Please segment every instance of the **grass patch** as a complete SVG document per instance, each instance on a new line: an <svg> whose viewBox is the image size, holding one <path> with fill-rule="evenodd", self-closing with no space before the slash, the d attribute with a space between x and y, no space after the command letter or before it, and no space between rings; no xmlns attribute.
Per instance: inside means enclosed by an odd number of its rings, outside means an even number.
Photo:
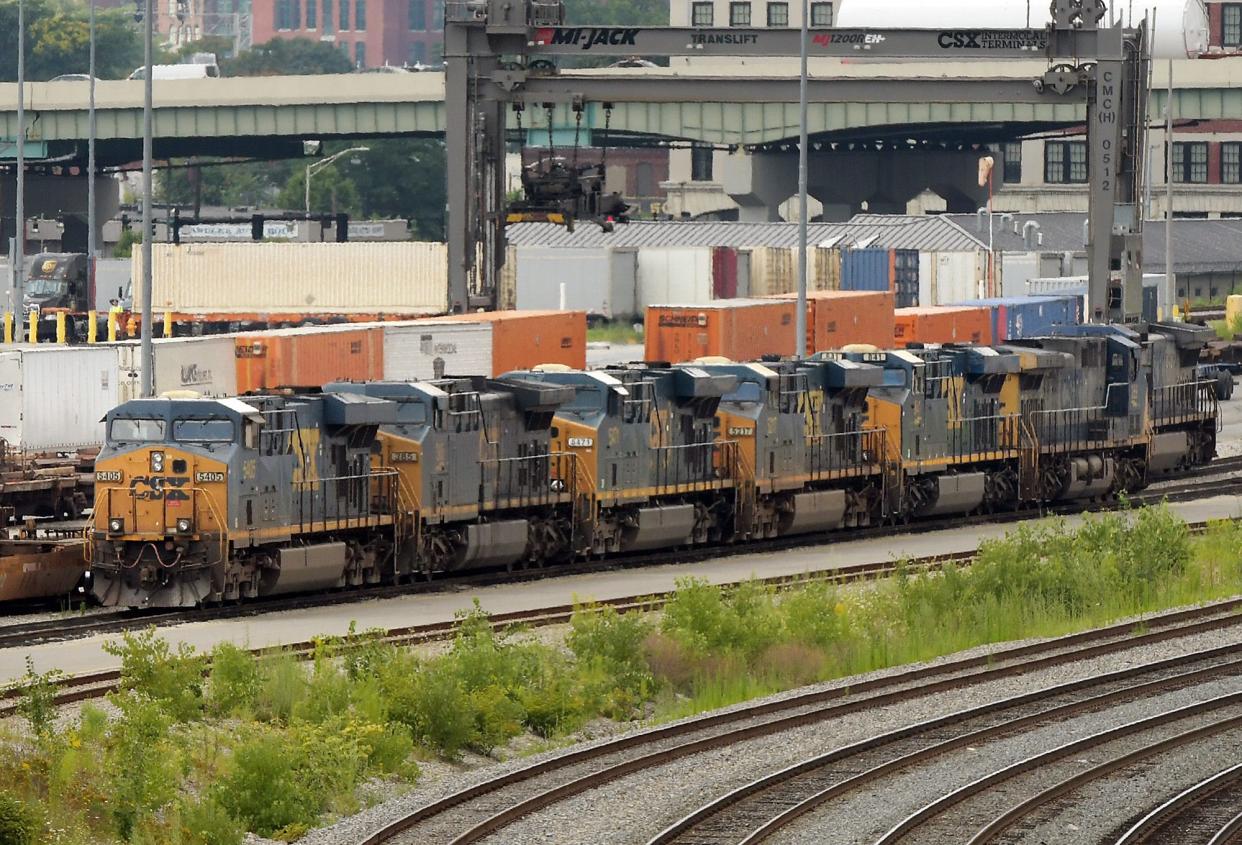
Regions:
<svg viewBox="0 0 1242 845"><path fill-rule="evenodd" d="M629 345L642 344L644 340L641 328L636 329L636 324L632 322L620 321L606 321L587 328L587 341L592 342L606 342L616 345Z"/></svg>
<svg viewBox="0 0 1242 845"><path fill-rule="evenodd" d="M173 649L151 631L126 635L110 648L123 663L121 688L111 696L112 714L88 705L70 725L55 719L49 676L31 672L20 682L22 725L0 736L8 753L0 772L0 841L23 843L171 843L175 845L238 845L246 831L286 841L374 801L376 783L402 791L419 778L418 760L489 752L517 738L540 749L560 744L593 718L670 720L813 682L931 658L986 643L1072 632L1149 611L1242 593L1242 526L1223 521L1196 538L1164 507L1091 517L1075 530L1056 520L1023 525L1004 539L985 543L974 566L934 574L905 572L885 581L845 588L816 584L783 593L754 582L725 589L687 578L657 616L592 608L575 613L562 647L493 631L481 607L460 615L460 630L447 652L428 657L385 644L374 632L321 640L309 662L283 652L260 658L227 644L207 655Z"/></svg>

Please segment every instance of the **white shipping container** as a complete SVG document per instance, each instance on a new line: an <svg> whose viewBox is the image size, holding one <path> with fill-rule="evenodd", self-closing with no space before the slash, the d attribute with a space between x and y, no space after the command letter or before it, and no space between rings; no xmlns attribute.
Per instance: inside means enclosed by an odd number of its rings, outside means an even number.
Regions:
<svg viewBox="0 0 1242 845"><path fill-rule="evenodd" d="M104 437L103 416L119 403L119 378L117 352L114 348L103 346L9 346L0 348L0 437L13 448L29 451L69 450L102 444Z"/></svg>
<svg viewBox="0 0 1242 845"><path fill-rule="evenodd" d="M713 300L712 269L712 250L705 247L653 247L638 249L638 310L644 313L649 305L669 303L682 304L705 304Z"/></svg>
<svg viewBox="0 0 1242 845"><path fill-rule="evenodd" d="M433 323L419 320L385 325L383 329L383 374L386 381L405 381L434 378L437 358L444 362L443 373L449 375L479 375L490 376L493 371L492 352L492 323Z"/></svg>
<svg viewBox="0 0 1242 845"><path fill-rule="evenodd" d="M637 252L631 249L597 248L567 248L524 246L516 249L516 308L532 310L558 310L562 308L561 288L564 284L566 309L583 311L610 319L633 316L636 312L635 303L638 268Z"/></svg>
<svg viewBox="0 0 1242 845"><path fill-rule="evenodd" d="M155 395L176 391L194 391L205 397L227 397L237 395L236 343L234 335L214 335L205 337L175 338L160 338L153 341L152 350L155 367ZM140 343L126 342L116 346L121 380L120 401L141 397L142 388Z"/></svg>
<svg viewBox="0 0 1242 845"><path fill-rule="evenodd" d="M923 300L923 289L922 256L929 253L920 253L920 304L940 305L964 302L986 296L984 288L986 254L964 251L960 252L931 252L929 290L929 299Z"/></svg>
<svg viewBox="0 0 1242 845"><path fill-rule="evenodd" d="M153 307L157 313L168 310L186 313L260 314L281 313L344 313L433 314L448 311L446 244L424 242L389 243L245 243L153 244ZM133 251L132 278L142 278L141 250ZM134 285L134 309L142 309L140 285Z"/></svg>

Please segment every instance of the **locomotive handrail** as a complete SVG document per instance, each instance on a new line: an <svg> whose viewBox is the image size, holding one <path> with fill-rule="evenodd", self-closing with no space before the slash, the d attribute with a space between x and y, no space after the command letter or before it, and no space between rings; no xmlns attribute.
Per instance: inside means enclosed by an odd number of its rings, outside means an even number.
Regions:
<svg viewBox="0 0 1242 845"><path fill-rule="evenodd" d="M208 510L218 528L220 563L227 563L227 521L222 518L211 493L203 488L195 486L190 489L194 493L203 495L207 502Z"/></svg>
<svg viewBox="0 0 1242 845"><path fill-rule="evenodd" d="M509 469L510 481L513 467L522 468L542 461L546 462L546 483L537 485L532 483L524 485L532 491L520 497L525 505L538 504L547 504L558 499L561 493L567 493L572 500L573 493L569 491L557 491L551 488L554 464L558 465L558 481L559 479L559 464L567 458L575 461L577 454L570 452L548 452L534 455L516 456L501 458L491 458L480 461L480 466L497 465L497 474L493 481L493 500L499 502L501 498L501 483L499 471L502 467ZM485 491L480 488L479 505L483 505L487 499ZM513 499L512 494L506 498ZM486 484L486 473L484 477Z"/></svg>
<svg viewBox="0 0 1242 845"><path fill-rule="evenodd" d="M1016 451L1020 448L1017 436L1020 416L1020 413L996 414L971 417L958 417L955 425L950 424L947 428L950 457L960 458L988 452L1005 452ZM990 429L992 436L985 448L977 448L982 444L976 443L976 436L979 432L979 423L992 424L983 426L985 435ZM963 450L963 440L968 447Z"/></svg>
<svg viewBox="0 0 1242 845"><path fill-rule="evenodd" d="M713 490L713 485L722 479L716 471L725 466L728 449L737 447L736 441L711 441L704 443L657 447L652 450L654 466L654 487L658 495L689 485L692 491ZM681 461L672 460L682 452L706 454L698 473L692 471Z"/></svg>
<svg viewBox="0 0 1242 845"><path fill-rule="evenodd" d="M1215 391L1215 382L1211 380L1194 379L1152 389L1152 418L1159 421L1182 420L1195 417L1203 418L1217 413L1218 403Z"/></svg>
<svg viewBox="0 0 1242 845"><path fill-rule="evenodd" d="M1038 409L1027 412L1040 442L1081 449L1088 448L1116 439L1114 422L1116 418L1103 413L1109 408L1108 399L1114 389L1129 388L1129 384L1113 383L1106 386L1105 404L1070 408ZM1092 438L1089 425L1101 421L1107 422L1107 430ZM1062 425L1058 423L1057 418L1073 415L1075 419ZM1084 430L1081 435L1073 433L1080 427ZM1044 437L1051 427L1053 437ZM1067 432L1072 436L1055 436Z"/></svg>
<svg viewBox="0 0 1242 845"><path fill-rule="evenodd" d="M879 466L883 457L880 450L868 449L868 441L885 432L883 428L865 428L851 431L806 435L806 444L811 453L810 471L812 475L824 472L831 472L861 465L870 465ZM854 442L854 447L844 454L847 450L823 448L824 444L838 442L847 438ZM826 466L820 460L826 451L829 459ZM871 453L871 460L867 459L867 453ZM840 459L840 463L835 463L834 459Z"/></svg>
<svg viewBox="0 0 1242 845"><path fill-rule="evenodd" d="M367 480L371 481L384 478L390 479L398 474L396 470L386 469L358 474L322 477L310 480L305 479L292 481L292 486L297 489L319 484L324 496L323 513L320 520L323 530L327 530L327 484L349 481ZM338 523L344 521L347 528L351 519L359 521L355 525L379 525L379 515L372 512L370 496L367 495L367 513L351 516L347 497L344 517L339 512L335 518ZM315 522L314 490L312 488L310 499L310 517L308 522L305 513L306 509L305 498L299 491L298 500L298 515L299 527L314 530ZM341 497L337 496L338 504Z"/></svg>

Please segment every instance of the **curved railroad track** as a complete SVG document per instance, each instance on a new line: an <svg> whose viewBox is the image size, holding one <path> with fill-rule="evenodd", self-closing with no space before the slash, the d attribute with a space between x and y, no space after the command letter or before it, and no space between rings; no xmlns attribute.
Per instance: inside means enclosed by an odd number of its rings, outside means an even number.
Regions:
<svg viewBox="0 0 1242 845"><path fill-rule="evenodd" d="M273 597L237 604L194 609L158 610L124 610L33 621L17 621L0 626L0 648L25 647L40 643L194 622L241 618L305 608L339 605L426 592L447 591L670 563L670 557L683 564L744 554L767 553L822 546L839 541L863 540L936 530L1015 522L1048 515L1061 515L1116 509L1120 503L1111 502L1074 502L1056 506L922 521L898 526L886 525L818 535L800 535L729 546L663 550L582 562L557 568L490 572L320 594ZM1242 494L1242 476L1233 477L1228 474L1242 471L1242 455L1217 460L1186 475L1162 481L1128 499L1130 505L1157 504L1162 501L1176 502L1227 494ZM892 564L874 563L865 566L878 569ZM826 577L830 569L813 575Z"/></svg>
<svg viewBox="0 0 1242 845"><path fill-rule="evenodd" d="M1242 763L1217 772L1182 791L1148 813L1115 840L1115 845L1138 845L1142 843L1189 842L1223 845L1242 841Z"/></svg>
<svg viewBox="0 0 1242 845"><path fill-rule="evenodd" d="M648 845L736 845L761 843L783 828L826 803L856 790L877 789L885 777L967 747L976 747L995 738L1062 721L1079 714L1223 676L1242 675L1242 654L1232 645L1168 659L1004 699L932 719L818 755L740 787L693 812L648 841Z"/></svg>
<svg viewBox="0 0 1242 845"><path fill-rule="evenodd" d="M359 845L396 845L400 843L445 842L464 845L492 836L523 817L627 775L690 756L844 715L958 688L1212 630L1242 625L1242 599L1156 617L1144 622L1141 632L1130 622L1040 643L1001 649L990 654L912 669L844 687L819 689L624 736L548 759L479 783L418 808L367 836ZM1163 685L1191 683L1191 676L1173 680L1184 657L1080 682L1083 690L1140 677L1143 672L1170 673ZM1201 677L1242 672L1235 646L1199 655ZM1074 691L1068 689L1042 691L1011 707Z"/></svg>

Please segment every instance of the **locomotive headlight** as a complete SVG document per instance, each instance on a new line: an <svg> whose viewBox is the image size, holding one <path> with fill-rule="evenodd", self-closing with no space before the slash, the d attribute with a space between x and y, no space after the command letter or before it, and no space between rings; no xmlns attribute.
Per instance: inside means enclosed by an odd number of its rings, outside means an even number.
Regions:
<svg viewBox="0 0 1242 845"><path fill-rule="evenodd" d="M191 533L193 526L192 521L187 518L179 518L176 522L176 529L178 533L186 534Z"/></svg>
<svg viewBox="0 0 1242 845"><path fill-rule="evenodd" d="M124 523L122 519L118 518L109 519L108 528L111 533L118 534L123 532L124 528Z"/></svg>
<svg viewBox="0 0 1242 845"><path fill-rule="evenodd" d="M162 472L164 469L165 457L163 451L153 451L150 458L151 470L154 472Z"/></svg>

